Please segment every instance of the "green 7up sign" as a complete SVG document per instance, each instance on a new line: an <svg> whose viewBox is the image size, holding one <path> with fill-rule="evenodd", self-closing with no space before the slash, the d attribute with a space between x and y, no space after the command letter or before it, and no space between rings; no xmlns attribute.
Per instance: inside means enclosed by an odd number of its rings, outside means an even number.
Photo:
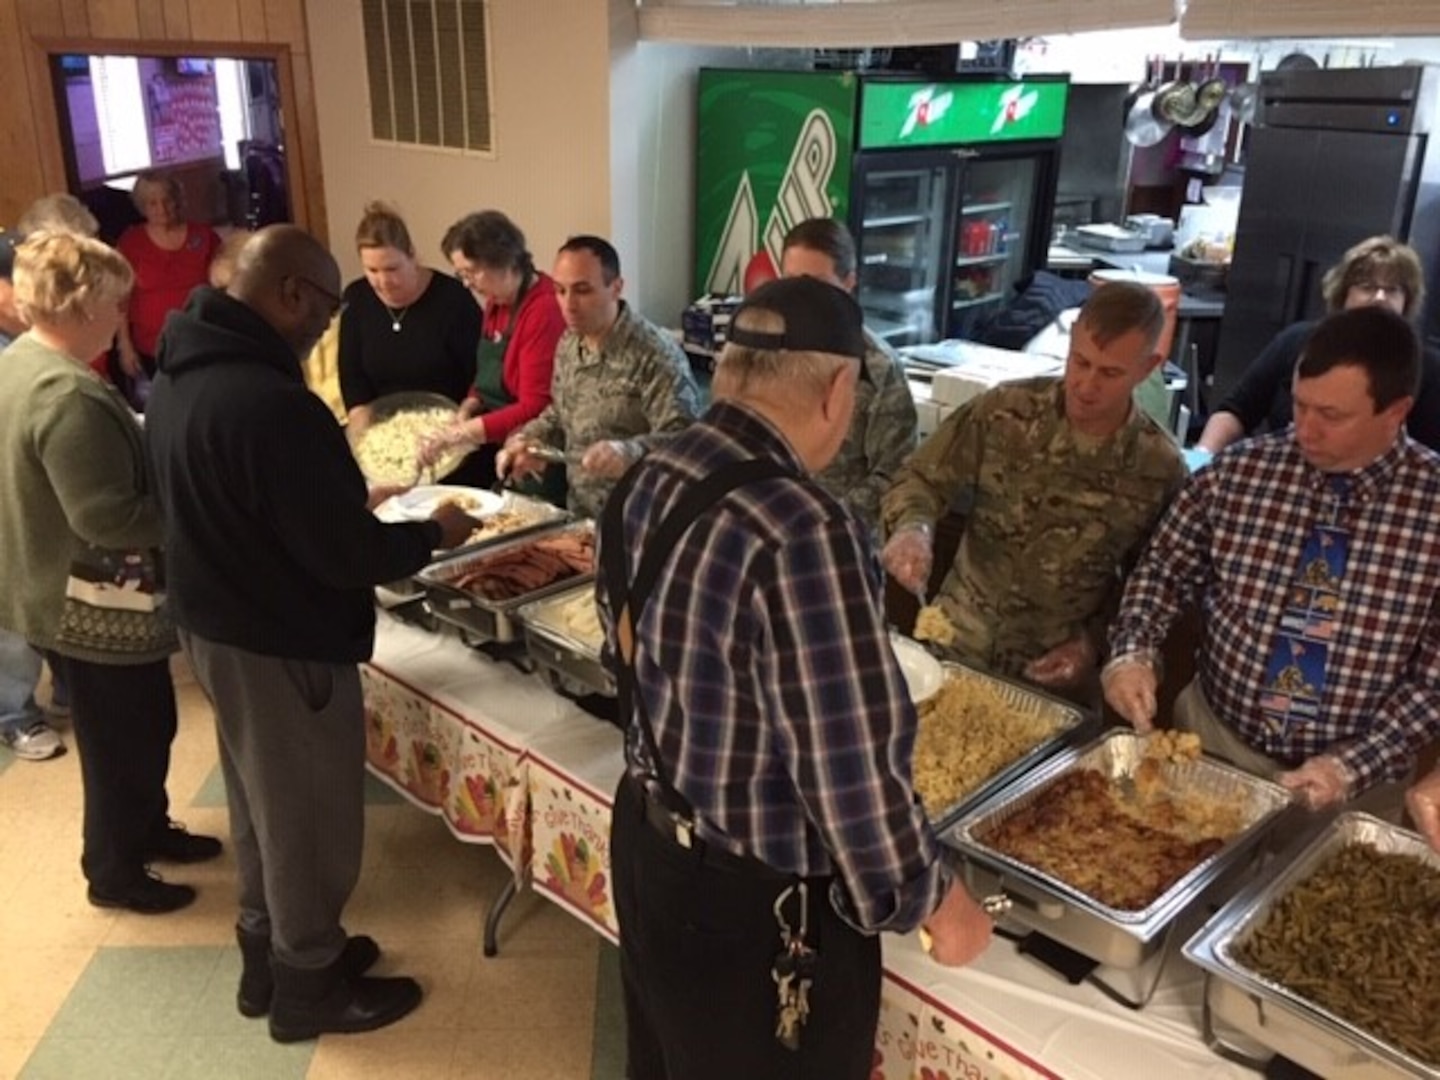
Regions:
<svg viewBox="0 0 1440 1080"><path fill-rule="evenodd" d="M857 81L852 73L704 70L700 74L697 140L696 239L695 285L697 293L743 294L747 282L777 275L783 237L795 223L815 216L845 219L848 210Z"/></svg>

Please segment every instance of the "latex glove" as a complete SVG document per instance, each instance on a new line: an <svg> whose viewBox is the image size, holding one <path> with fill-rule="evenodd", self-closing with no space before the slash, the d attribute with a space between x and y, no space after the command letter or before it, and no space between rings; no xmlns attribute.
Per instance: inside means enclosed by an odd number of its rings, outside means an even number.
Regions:
<svg viewBox="0 0 1440 1080"><path fill-rule="evenodd" d="M482 403L480 399L476 397L466 397L460 404L457 409L457 419L462 420L466 420L478 414L482 407Z"/></svg>
<svg viewBox="0 0 1440 1080"><path fill-rule="evenodd" d="M957 967L970 963L982 953L990 942L993 931L993 921L972 897L961 881L954 880L941 903L922 926L930 938L929 956L944 966Z"/></svg>
<svg viewBox="0 0 1440 1080"><path fill-rule="evenodd" d="M1437 767L1412 787L1406 794L1406 805L1417 829L1436 851L1440 851L1440 767Z"/></svg>
<svg viewBox="0 0 1440 1080"><path fill-rule="evenodd" d="M1320 755L1306 761L1295 770L1279 773L1276 778L1277 782L1296 794L1310 810L1320 810L1348 799L1353 788L1354 780L1353 774L1338 758L1328 755Z"/></svg>
<svg viewBox="0 0 1440 1080"><path fill-rule="evenodd" d="M1024 677L1045 686L1068 687L1076 685L1093 669L1097 658L1095 648L1088 635L1082 634L1055 647L1025 666Z"/></svg>
<svg viewBox="0 0 1440 1080"><path fill-rule="evenodd" d="M1101 678L1105 701L1140 734L1147 734L1153 730L1155 717L1158 709L1158 680L1151 662L1140 656L1124 656L1114 659L1102 669Z"/></svg>
<svg viewBox="0 0 1440 1080"><path fill-rule="evenodd" d="M580 462L581 469L595 476L606 479L619 479L636 459L630 450L619 440L601 440L590 445L585 451Z"/></svg>
<svg viewBox="0 0 1440 1080"><path fill-rule="evenodd" d="M541 473L547 464L546 460L528 452L529 442L522 436L517 435L508 439L496 456L496 473L499 478L509 477L516 480Z"/></svg>
<svg viewBox="0 0 1440 1080"><path fill-rule="evenodd" d="M918 596L924 596L933 567L933 545L930 525L923 524L906 525L897 530L886 543L881 553L881 565L902 587Z"/></svg>
<svg viewBox="0 0 1440 1080"><path fill-rule="evenodd" d="M438 461L457 448L464 448L468 451L478 445L472 425L478 421L453 424L441 431L426 437L421 441L417 455L417 464L421 469L435 465Z"/></svg>
<svg viewBox="0 0 1440 1080"><path fill-rule="evenodd" d="M470 516L453 503L441 503L431 516L431 520L440 522L442 529L441 549L448 550L463 544L475 530L482 526L482 522Z"/></svg>

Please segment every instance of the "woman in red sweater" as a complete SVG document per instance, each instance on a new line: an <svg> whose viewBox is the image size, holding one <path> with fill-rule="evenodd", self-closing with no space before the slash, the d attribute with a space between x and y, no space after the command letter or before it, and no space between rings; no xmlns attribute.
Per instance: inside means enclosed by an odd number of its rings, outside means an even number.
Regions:
<svg viewBox="0 0 1440 1080"><path fill-rule="evenodd" d="M143 408L144 386L154 371L156 347L167 313L182 308L193 287L208 284L209 265L220 246L220 238L209 226L186 222L182 216L183 192L174 176L148 170L138 175L131 195L145 222L128 227L115 245L135 271L135 284L118 341L120 368L137 387L130 403L138 408Z"/></svg>
<svg viewBox="0 0 1440 1080"><path fill-rule="evenodd" d="M441 247L459 277L482 307L483 319L474 386L459 411L456 427L439 441L449 445L467 443L484 448L493 473L494 454L510 433L540 414L549 402L555 350L565 326L551 277L536 269L522 232L506 215L496 210L469 214L446 231ZM564 506L563 470L549 470L559 475L559 482L551 481L540 493ZM443 446L427 447L427 456L438 456Z"/></svg>

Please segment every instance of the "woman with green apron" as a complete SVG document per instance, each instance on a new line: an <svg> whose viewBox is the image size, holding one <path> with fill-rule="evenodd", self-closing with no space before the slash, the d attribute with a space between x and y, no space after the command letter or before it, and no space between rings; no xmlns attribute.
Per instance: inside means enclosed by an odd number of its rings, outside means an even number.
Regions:
<svg viewBox="0 0 1440 1080"><path fill-rule="evenodd" d="M550 276L536 270L522 231L500 211L485 211L468 215L446 231L441 247L459 277L483 310L481 339L477 349L474 385L460 409L458 423L444 439L447 445L470 444L478 447L493 484L495 453L508 435L541 413L549 401L555 350L565 326ZM555 465L531 492L563 507L565 503L564 466Z"/></svg>

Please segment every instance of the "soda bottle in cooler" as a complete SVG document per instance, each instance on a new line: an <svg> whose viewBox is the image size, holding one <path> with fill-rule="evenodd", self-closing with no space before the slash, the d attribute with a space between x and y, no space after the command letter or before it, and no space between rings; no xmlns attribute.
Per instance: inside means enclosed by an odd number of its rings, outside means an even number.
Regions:
<svg viewBox="0 0 1440 1080"><path fill-rule="evenodd" d="M1008 220L1002 216L993 223L995 240L992 249L993 253L998 254L1006 253L1009 238L1008 233Z"/></svg>

